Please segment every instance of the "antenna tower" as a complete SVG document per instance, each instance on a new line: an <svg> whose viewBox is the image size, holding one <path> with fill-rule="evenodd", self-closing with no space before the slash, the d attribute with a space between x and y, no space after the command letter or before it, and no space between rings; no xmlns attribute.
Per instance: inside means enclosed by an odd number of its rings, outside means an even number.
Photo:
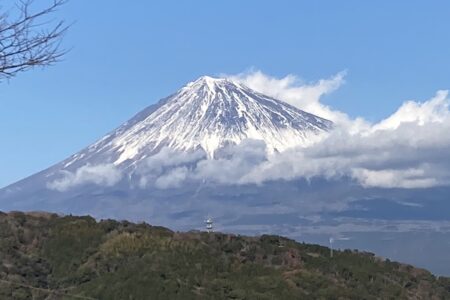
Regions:
<svg viewBox="0 0 450 300"><path fill-rule="evenodd" d="M213 231L213 221L211 217L207 217L207 219L205 221L206 227L206 231L209 233Z"/></svg>

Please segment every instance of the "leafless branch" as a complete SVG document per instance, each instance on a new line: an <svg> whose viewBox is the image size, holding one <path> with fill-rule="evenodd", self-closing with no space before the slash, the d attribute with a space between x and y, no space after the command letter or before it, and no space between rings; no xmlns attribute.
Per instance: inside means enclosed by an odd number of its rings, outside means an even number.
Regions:
<svg viewBox="0 0 450 300"><path fill-rule="evenodd" d="M49 17L59 8L67 2L67 0L54 0L50 5L43 9L33 12L31 10L32 0L20 0L16 2L17 16L13 17L6 12L0 14L0 81L14 76L18 73L32 68L38 66L47 66L59 61L66 52L60 47L63 36L68 28L64 21L49 21Z"/></svg>

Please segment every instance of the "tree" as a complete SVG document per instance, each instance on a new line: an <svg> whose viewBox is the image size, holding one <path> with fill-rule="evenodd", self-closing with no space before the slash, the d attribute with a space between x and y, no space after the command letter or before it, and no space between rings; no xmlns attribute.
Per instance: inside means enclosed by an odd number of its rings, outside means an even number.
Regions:
<svg viewBox="0 0 450 300"><path fill-rule="evenodd" d="M15 7L15 11L0 13L0 81L6 79L10 78L23 71L39 66L47 66L59 61L66 52L60 48L62 38L68 27L63 20L53 21L50 18L56 10L66 3L67 0L53 0L49 5L42 9L32 11L32 0L17 0Z"/></svg>

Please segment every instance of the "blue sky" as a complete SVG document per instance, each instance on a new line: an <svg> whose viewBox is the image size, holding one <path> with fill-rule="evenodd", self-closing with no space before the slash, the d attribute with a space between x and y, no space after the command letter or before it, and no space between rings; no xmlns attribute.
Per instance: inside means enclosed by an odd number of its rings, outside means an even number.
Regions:
<svg viewBox="0 0 450 300"><path fill-rule="evenodd" d="M63 62L51 68L34 70L20 75L9 82L0 82L0 168L0 186L6 185L58 162L91 143L148 105L173 92L184 84L202 75L235 74L254 68L275 77L295 74L308 82L330 77L343 70L347 70L346 83L337 91L323 98L327 104L354 117L361 116L370 121L377 121L392 113L407 99L425 100L432 97L437 90L450 88L450 40L448 30L450 26L450 3L446 1L302 1L130 1L78 1L72 0L57 14L69 22L75 22L65 38L64 45L72 49Z"/></svg>

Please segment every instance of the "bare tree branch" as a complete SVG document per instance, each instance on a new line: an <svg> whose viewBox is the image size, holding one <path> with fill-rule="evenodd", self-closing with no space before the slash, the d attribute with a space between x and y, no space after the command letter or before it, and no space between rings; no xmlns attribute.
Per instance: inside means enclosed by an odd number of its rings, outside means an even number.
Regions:
<svg viewBox="0 0 450 300"><path fill-rule="evenodd" d="M47 66L59 61L66 52L60 48L63 35L67 31L68 27L64 21L52 22L47 19L59 8L67 2L67 0L54 0L50 5L45 8L35 12L31 12L32 0L18 0L16 6L18 13L15 18L11 17L7 12L0 14L0 81L14 76L20 72L25 71L37 66Z"/></svg>

